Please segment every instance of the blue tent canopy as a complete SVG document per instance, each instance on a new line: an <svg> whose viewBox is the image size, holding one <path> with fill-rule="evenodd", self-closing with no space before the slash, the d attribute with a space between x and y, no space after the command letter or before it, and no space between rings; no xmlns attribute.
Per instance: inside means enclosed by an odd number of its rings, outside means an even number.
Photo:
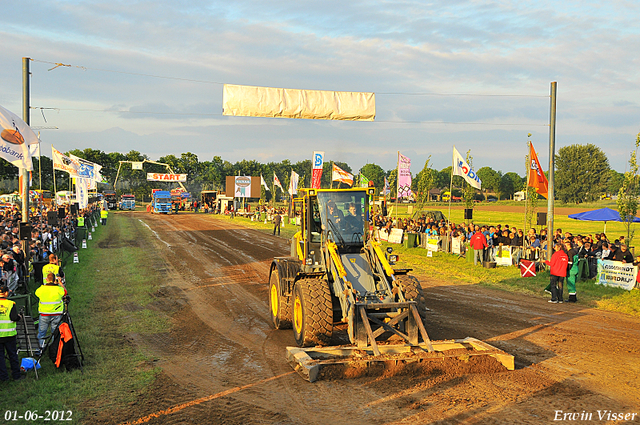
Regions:
<svg viewBox="0 0 640 425"><path fill-rule="evenodd" d="M573 219L585 221L605 221L605 233L606 231L606 222L611 221L622 222L619 212L615 210L606 207L601 209L589 211L568 215L568 217ZM632 222L636 223L640 222L640 218L634 217Z"/></svg>

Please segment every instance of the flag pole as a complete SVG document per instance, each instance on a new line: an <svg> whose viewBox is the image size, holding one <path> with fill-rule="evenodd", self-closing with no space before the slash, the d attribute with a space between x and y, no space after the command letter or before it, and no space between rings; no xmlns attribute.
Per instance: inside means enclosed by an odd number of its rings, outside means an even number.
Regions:
<svg viewBox="0 0 640 425"><path fill-rule="evenodd" d="M331 161L331 184L330 188L333 189L333 161Z"/></svg>
<svg viewBox="0 0 640 425"><path fill-rule="evenodd" d="M452 153L452 166L450 182L449 200L448 213L448 224L452 223L451 222L450 218L451 210L452 194L452 190L453 174L455 163L454 165L455 159L454 161L453 151ZM455 144L454 146L454 151L455 149Z"/></svg>
<svg viewBox="0 0 640 425"><path fill-rule="evenodd" d="M395 210L396 220L396 224L397 226L398 218L398 208L399 188L399 170L400 152L398 151L397 165L396 186L396 201Z"/></svg>
<svg viewBox="0 0 640 425"><path fill-rule="evenodd" d="M526 221L526 217L528 205L528 187L531 165L531 142L528 140L527 144L529 151L528 158L528 162L526 165L526 184L524 193L525 195L525 207L524 214L523 235L523 239L522 244L523 252L524 254L525 240L527 234L528 236L528 229L526 229L527 222Z"/></svg>

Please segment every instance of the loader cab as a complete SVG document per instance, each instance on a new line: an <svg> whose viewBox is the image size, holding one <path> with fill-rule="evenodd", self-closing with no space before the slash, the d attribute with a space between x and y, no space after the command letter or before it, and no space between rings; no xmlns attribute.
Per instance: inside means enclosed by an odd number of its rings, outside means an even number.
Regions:
<svg viewBox="0 0 640 425"><path fill-rule="evenodd" d="M325 268L324 259L321 253L325 241L330 241L336 244L340 253L359 253L366 242L368 221L367 215L370 192L374 188L360 188L343 190L317 189L300 189L299 198L294 199L292 213L299 219L300 230L294 238L291 255L297 258L309 269Z"/></svg>

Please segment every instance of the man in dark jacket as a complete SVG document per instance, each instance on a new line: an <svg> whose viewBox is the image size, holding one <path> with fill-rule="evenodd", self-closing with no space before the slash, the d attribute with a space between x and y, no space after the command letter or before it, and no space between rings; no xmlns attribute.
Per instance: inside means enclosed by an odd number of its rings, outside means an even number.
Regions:
<svg viewBox="0 0 640 425"><path fill-rule="evenodd" d="M277 230L277 234L280 235L281 216L279 215L281 214L277 213L276 214L273 221L274 223L273 235L275 235Z"/></svg>
<svg viewBox="0 0 640 425"><path fill-rule="evenodd" d="M625 263L629 263L627 264L633 263L633 256L628 250L627 246L623 244L616 250L616 251L613 256L613 260L615 261L619 261Z"/></svg>

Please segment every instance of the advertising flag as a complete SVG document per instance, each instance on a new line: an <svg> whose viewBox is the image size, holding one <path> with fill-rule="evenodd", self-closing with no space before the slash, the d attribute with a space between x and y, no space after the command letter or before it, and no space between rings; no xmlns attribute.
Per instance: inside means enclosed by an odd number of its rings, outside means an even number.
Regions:
<svg viewBox="0 0 640 425"><path fill-rule="evenodd" d="M318 151L314 151L313 156L312 165L313 163L312 176L312 181L311 188L319 189L321 184L321 180L323 169L324 156L324 152Z"/></svg>
<svg viewBox="0 0 640 425"><path fill-rule="evenodd" d="M353 185L353 175L343 170L334 164L333 163L332 174L332 181L338 181L347 184L351 186Z"/></svg>
<svg viewBox="0 0 640 425"><path fill-rule="evenodd" d="M543 171L535 150L531 142L529 145L530 150L529 155L530 165L529 163L528 178L527 185L535 188L536 192L548 199L548 181Z"/></svg>
<svg viewBox="0 0 640 425"><path fill-rule="evenodd" d="M285 192L276 174L274 172L274 189L276 186L280 188L282 192Z"/></svg>
<svg viewBox="0 0 640 425"><path fill-rule="evenodd" d="M264 179L262 175L260 176L261 180L261 186L263 186L264 187L266 191L270 191L270 190Z"/></svg>
<svg viewBox="0 0 640 425"><path fill-rule="evenodd" d="M88 193L91 180L86 178L77 177L75 179L76 195L76 199L79 205L78 205L80 209L85 209L88 205Z"/></svg>
<svg viewBox="0 0 640 425"><path fill-rule="evenodd" d="M95 164L92 162L76 156L70 153L69 158L78 164L78 168L77 177L93 180L95 180L94 169Z"/></svg>
<svg viewBox="0 0 640 425"><path fill-rule="evenodd" d="M411 188L412 179L410 169L411 164L411 160L398 152L398 169L397 173L398 177L397 188L397 198L406 198L410 197L412 193Z"/></svg>
<svg viewBox="0 0 640 425"><path fill-rule="evenodd" d="M33 166L29 149L30 146L39 143L38 138L31 128L21 119L16 115L0 106L0 157L6 160L17 167L33 171Z"/></svg>
<svg viewBox="0 0 640 425"><path fill-rule="evenodd" d="M384 178L384 186L383 195L387 195L390 194L390 185L386 176Z"/></svg>
<svg viewBox="0 0 640 425"><path fill-rule="evenodd" d="M71 159L71 158L63 154L56 149L52 145L52 158L53 166L54 170L59 170L64 171L69 173L71 177L78 177L78 172L79 164Z"/></svg>
<svg viewBox="0 0 640 425"><path fill-rule="evenodd" d="M365 188L369 186L369 182L370 180L365 176L361 174L360 175L360 186L361 188Z"/></svg>
<svg viewBox="0 0 640 425"><path fill-rule="evenodd" d="M296 172L292 170L290 179L289 188L289 194L292 195L296 195L297 193L297 189L299 181L299 176Z"/></svg>
<svg viewBox="0 0 640 425"><path fill-rule="evenodd" d="M453 161L452 176L457 175L462 177L473 187L477 189L481 189L481 181L474 171L472 170L454 146L453 149Z"/></svg>

